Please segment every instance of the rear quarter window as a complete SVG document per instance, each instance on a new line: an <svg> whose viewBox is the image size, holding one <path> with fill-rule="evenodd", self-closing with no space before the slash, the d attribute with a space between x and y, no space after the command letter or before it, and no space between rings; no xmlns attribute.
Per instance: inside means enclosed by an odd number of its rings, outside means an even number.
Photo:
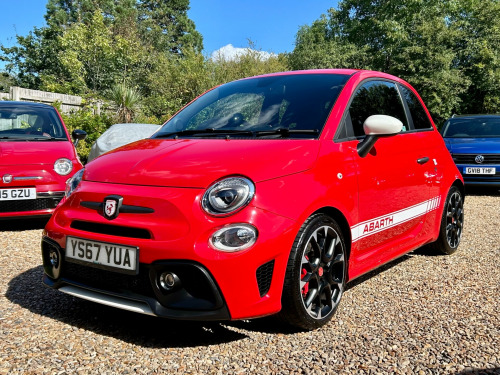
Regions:
<svg viewBox="0 0 500 375"><path fill-rule="evenodd" d="M423 106L415 94L407 87L400 85L402 95L406 102L408 106L415 130L428 130L432 129L432 125Z"/></svg>

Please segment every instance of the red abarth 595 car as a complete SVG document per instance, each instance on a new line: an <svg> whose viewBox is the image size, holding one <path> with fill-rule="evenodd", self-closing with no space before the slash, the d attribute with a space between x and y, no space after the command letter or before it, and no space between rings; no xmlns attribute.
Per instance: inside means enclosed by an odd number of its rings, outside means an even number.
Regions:
<svg viewBox="0 0 500 375"><path fill-rule="evenodd" d="M92 161L69 181L64 199L45 228L42 244L45 284L60 291L89 300L137 312L170 318L209 320L242 319L279 313L286 322L304 329L315 329L332 319L348 281L427 243L446 255L456 251L462 235L464 191L463 180L419 96L409 84L396 77L379 72L347 70L318 70L272 74L240 80L211 89L176 114L153 137L116 149Z"/></svg>
<svg viewBox="0 0 500 375"><path fill-rule="evenodd" d="M0 219L8 219L19 217L50 216L54 209L63 197L67 180L83 167L77 156L75 148L71 141L67 130L57 110L51 106L39 103L0 101ZM85 138L86 133L81 130L75 130L72 137L78 140Z"/></svg>

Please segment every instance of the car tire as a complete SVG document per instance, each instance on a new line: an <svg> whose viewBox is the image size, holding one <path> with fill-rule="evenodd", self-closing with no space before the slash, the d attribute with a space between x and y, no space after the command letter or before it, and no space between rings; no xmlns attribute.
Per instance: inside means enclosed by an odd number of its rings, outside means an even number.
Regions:
<svg viewBox="0 0 500 375"><path fill-rule="evenodd" d="M282 297L282 309L279 316L285 322L301 329L310 330L320 327L330 321L338 306L345 287L347 271L347 261L345 241L340 228L336 221L324 214L315 214L304 223L299 231L292 247L287 266Z"/></svg>
<svg viewBox="0 0 500 375"><path fill-rule="evenodd" d="M457 249L460 243L463 230L464 214L464 209L463 204L464 200L461 192L456 186L452 186L446 198L442 215L438 238L434 243L430 244L431 249L436 253L448 255L454 253Z"/></svg>

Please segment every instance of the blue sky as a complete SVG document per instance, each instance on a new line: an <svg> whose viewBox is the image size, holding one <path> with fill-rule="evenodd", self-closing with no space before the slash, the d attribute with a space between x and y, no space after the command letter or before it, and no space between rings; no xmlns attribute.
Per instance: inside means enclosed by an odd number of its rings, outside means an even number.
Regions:
<svg viewBox="0 0 500 375"><path fill-rule="evenodd" d="M271 0L191 0L188 15L195 22L197 30L203 35L204 45L204 53L208 56L214 51L229 44L237 48L243 48L248 47L248 39L252 41L257 49L273 53L290 52L294 49L295 36L300 26L309 25L329 9L337 6L337 1L327 0L289 0L285 1ZM26 35L35 27L41 27L45 25L45 0L0 0L0 12L2 20L0 24L0 43L6 46L11 46L16 43L15 34ZM3 67L0 62L0 69Z"/></svg>

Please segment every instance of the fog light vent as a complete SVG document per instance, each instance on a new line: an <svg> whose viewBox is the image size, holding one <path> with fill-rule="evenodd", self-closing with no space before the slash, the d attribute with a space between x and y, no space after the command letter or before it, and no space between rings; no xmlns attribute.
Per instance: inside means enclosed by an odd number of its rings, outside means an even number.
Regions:
<svg viewBox="0 0 500 375"><path fill-rule="evenodd" d="M273 274L275 260L271 261L266 263L262 265L257 269L256 274L258 285L260 296L262 297L267 294L270 288Z"/></svg>
<svg viewBox="0 0 500 375"><path fill-rule="evenodd" d="M61 269L61 264L62 260L61 251L58 245L45 238L42 241L42 255L44 271L49 277L53 279L57 279L60 277Z"/></svg>

